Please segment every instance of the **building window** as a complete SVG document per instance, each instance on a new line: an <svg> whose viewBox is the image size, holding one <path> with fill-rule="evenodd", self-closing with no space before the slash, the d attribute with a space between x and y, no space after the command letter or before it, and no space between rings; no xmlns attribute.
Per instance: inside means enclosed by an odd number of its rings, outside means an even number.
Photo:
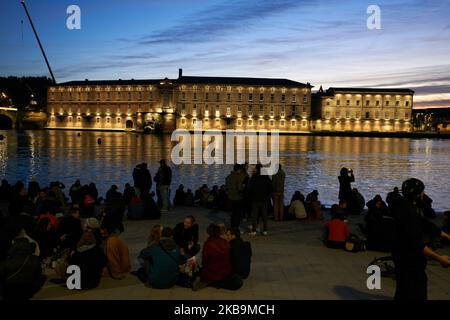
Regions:
<svg viewBox="0 0 450 320"><path fill-rule="evenodd" d="M365 117L367 119L371 118L370 117L370 112L366 112Z"/></svg>
<svg viewBox="0 0 450 320"><path fill-rule="evenodd" d="M197 121L197 119L193 119L192 124L195 125L196 125Z"/></svg>
<svg viewBox="0 0 450 320"><path fill-rule="evenodd" d="M106 118L106 122L109 123L110 123L110 118L108 118L110 117Z"/></svg>
<svg viewBox="0 0 450 320"><path fill-rule="evenodd" d="M273 128L274 124L274 120L270 120L270 126L272 126Z"/></svg>
<svg viewBox="0 0 450 320"><path fill-rule="evenodd" d="M350 112L348 111L346 111L346 118L349 119L350 117Z"/></svg>
<svg viewBox="0 0 450 320"><path fill-rule="evenodd" d="M182 96L181 99L184 100L185 100L185 92L182 92Z"/></svg>
<svg viewBox="0 0 450 320"><path fill-rule="evenodd" d="M327 107L328 106L330 105L330 101L328 99L326 102Z"/></svg>
<svg viewBox="0 0 450 320"><path fill-rule="evenodd" d="M227 93L227 101L231 101L231 94L229 93Z"/></svg>
<svg viewBox="0 0 450 320"><path fill-rule="evenodd" d="M337 106L340 106L340 100L337 100L336 103Z"/></svg>
<svg viewBox="0 0 450 320"><path fill-rule="evenodd" d="M77 120L79 122L81 122L81 117L78 117Z"/></svg>
<svg viewBox="0 0 450 320"><path fill-rule="evenodd" d="M385 114L385 119L389 119L389 114L387 111Z"/></svg>
<svg viewBox="0 0 450 320"><path fill-rule="evenodd" d="M263 120L259 120L259 126L263 126L263 122L265 122Z"/></svg>
<svg viewBox="0 0 450 320"><path fill-rule="evenodd" d="M209 112L209 110L208 105L205 105L205 116L208 116Z"/></svg>
<svg viewBox="0 0 450 320"><path fill-rule="evenodd" d="M283 128L285 124L285 122L286 121L282 120L281 119L280 124Z"/></svg>
<svg viewBox="0 0 450 320"><path fill-rule="evenodd" d="M238 120L237 123L238 126L241 126L242 125L242 121L240 120Z"/></svg>
<svg viewBox="0 0 450 320"><path fill-rule="evenodd" d="M242 97L242 94L240 93L238 93L238 101L241 101Z"/></svg>
<svg viewBox="0 0 450 320"><path fill-rule="evenodd" d="M340 118L340 113L338 110L335 114L335 118L338 119Z"/></svg>
<svg viewBox="0 0 450 320"><path fill-rule="evenodd" d="M193 100L197 100L197 94L195 91L193 94Z"/></svg>
<svg viewBox="0 0 450 320"><path fill-rule="evenodd" d="M258 100L263 101L264 99L264 95L262 94L260 94L260 99Z"/></svg>
<svg viewBox="0 0 450 320"><path fill-rule="evenodd" d="M396 106L398 107L400 105L400 101L396 101Z"/></svg>
<svg viewBox="0 0 450 320"><path fill-rule="evenodd" d="M97 123L100 123L100 118L98 116L96 119Z"/></svg>
<svg viewBox="0 0 450 320"><path fill-rule="evenodd" d="M356 103L357 106L361 105L360 104L360 100L357 100Z"/></svg>
<svg viewBox="0 0 450 320"><path fill-rule="evenodd" d="M406 101L405 106L408 107L409 105L409 101Z"/></svg>
<svg viewBox="0 0 450 320"><path fill-rule="evenodd" d="M260 115L264 115L264 106L262 105L260 105L259 110Z"/></svg>
<svg viewBox="0 0 450 320"><path fill-rule="evenodd" d="M375 119L379 119L380 117L380 115L378 111L375 113Z"/></svg>
<svg viewBox="0 0 450 320"><path fill-rule="evenodd" d="M231 115L231 107L228 106L227 108L227 112L226 110L227 114L226 113L227 117L230 117Z"/></svg>
<svg viewBox="0 0 450 320"><path fill-rule="evenodd" d="M271 94L270 97L271 102L274 102L274 94Z"/></svg>
<svg viewBox="0 0 450 320"><path fill-rule="evenodd" d="M70 122L72 122L72 117L70 115L68 118L69 123Z"/></svg>
<svg viewBox="0 0 450 320"><path fill-rule="evenodd" d="M307 103L308 102L307 97L307 95L303 95L303 103Z"/></svg>
<svg viewBox="0 0 450 320"><path fill-rule="evenodd" d="M347 100L346 102L346 106L350 106L350 100Z"/></svg>
<svg viewBox="0 0 450 320"><path fill-rule="evenodd" d="M121 118L117 118L117 123L121 123Z"/></svg>
<svg viewBox="0 0 450 320"><path fill-rule="evenodd" d="M380 101L378 99L376 102L376 106L379 106L380 105Z"/></svg>
<svg viewBox="0 0 450 320"><path fill-rule="evenodd" d="M149 95L149 100L153 100L153 94L151 91Z"/></svg>
<svg viewBox="0 0 450 320"><path fill-rule="evenodd" d="M248 100L251 101L253 100L253 96L252 93L249 93Z"/></svg>
<svg viewBox="0 0 450 320"><path fill-rule="evenodd" d="M296 96L294 93L292 96L292 102L295 103L296 101Z"/></svg>
<svg viewBox="0 0 450 320"><path fill-rule="evenodd" d="M216 96L216 101L220 101L220 93L217 93Z"/></svg>
<svg viewBox="0 0 450 320"><path fill-rule="evenodd" d="M117 96L117 100L119 100L120 102L121 98L121 92L119 91Z"/></svg>
<svg viewBox="0 0 450 320"><path fill-rule="evenodd" d="M369 106L370 105L370 101L368 100L366 100L366 106Z"/></svg>
<svg viewBox="0 0 450 320"><path fill-rule="evenodd" d="M142 98L142 92L139 92L139 99L141 102Z"/></svg>
<svg viewBox="0 0 450 320"><path fill-rule="evenodd" d="M356 119L359 119L360 118L360 114L358 111L356 114Z"/></svg>
<svg viewBox="0 0 450 320"><path fill-rule="evenodd" d="M248 115L251 116L252 116L253 112L252 114L252 105L249 105L248 108Z"/></svg>
<svg viewBox="0 0 450 320"><path fill-rule="evenodd" d="M181 119L181 124L184 125L185 123L185 119L183 119L185 118Z"/></svg>
<svg viewBox="0 0 450 320"><path fill-rule="evenodd" d="M406 112L405 115L405 119L408 119L409 117L409 113Z"/></svg>
<svg viewBox="0 0 450 320"><path fill-rule="evenodd" d="M285 94L282 94L281 97L281 101L284 102L285 102Z"/></svg>
<svg viewBox="0 0 450 320"><path fill-rule="evenodd" d="M253 125L253 120L248 120L248 125L251 126Z"/></svg>
<svg viewBox="0 0 450 320"><path fill-rule="evenodd" d="M131 92L128 92L128 100L131 100Z"/></svg>
<svg viewBox="0 0 450 320"><path fill-rule="evenodd" d="M325 116L326 119L330 119L330 112L328 111L326 111Z"/></svg>
<svg viewBox="0 0 450 320"><path fill-rule="evenodd" d="M295 115L296 113L296 106L292 106L292 110L290 111L292 111L292 115Z"/></svg>
<svg viewBox="0 0 450 320"><path fill-rule="evenodd" d="M209 94L207 93L205 93L205 101L208 101L209 97Z"/></svg>
<svg viewBox="0 0 450 320"><path fill-rule="evenodd" d="M296 121L294 120L295 121L291 121L291 125L292 127L296 126Z"/></svg>
<svg viewBox="0 0 450 320"><path fill-rule="evenodd" d="M385 104L385 106L389 106L389 101L386 101Z"/></svg>

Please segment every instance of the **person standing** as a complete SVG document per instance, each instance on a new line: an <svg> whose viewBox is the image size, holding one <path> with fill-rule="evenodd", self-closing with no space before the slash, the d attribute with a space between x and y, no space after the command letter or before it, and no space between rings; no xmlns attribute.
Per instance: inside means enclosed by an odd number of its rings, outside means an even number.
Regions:
<svg viewBox="0 0 450 320"><path fill-rule="evenodd" d="M241 169L239 164L235 164L232 172L226 177L225 184L225 189L227 196L230 201L231 205L231 221L230 223L232 228L239 228L243 214L243 181L244 177L240 171Z"/></svg>
<svg viewBox="0 0 450 320"><path fill-rule="evenodd" d="M284 213L284 197L285 177L285 173L282 169L282 167L280 163L278 171L275 175L272 175L272 190L273 194L272 194L274 213L274 221L282 221Z"/></svg>
<svg viewBox="0 0 450 320"><path fill-rule="evenodd" d="M170 206L169 191L171 183L172 177L172 170L167 164L165 158L160 161L160 167L154 179L158 193L159 200L162 204L161 212L167 212Z"/></svg>
<svg viewBox="0 0 450 320"><path fill-rule="evenodd" d="M348 169L344 167L340 169L340 176L338 176L339 184L339 200L346 200L349 207L351 207L353 202L352 200L353 196L351 184L353 182L355 182L355 180L352 169Z"/></svg>
<svg viewBox="0 0 450 320"><path fill-rule="evenodd" d="M269 203L271 195L272 189L272 183L269 177L265 175L261 175L261 171L262 165L257 163L256 167L256 171L249 181L248 190L248 197L252 207L252 229L249 235L256 235L257 221L260 214L263 220L263 235L267 235L268 201Z"/></svg>
<svg viewBox="0 0 450 320"><path fill-rule="evenodd" d="M425 187L422 181L412 178L403 182L402 187L402 192L404 199L398 207L398 211L394 216L395 222L396 238L392 252L395 267L396 279L396 285L395 300L427 300L427 277L425 272L427 264L427 257L438 262L444 267L449 267L449 257L440 255L434 252L425 242L425 237L428 221L424 218L420 208L423 200L424 191Z"/></svg>

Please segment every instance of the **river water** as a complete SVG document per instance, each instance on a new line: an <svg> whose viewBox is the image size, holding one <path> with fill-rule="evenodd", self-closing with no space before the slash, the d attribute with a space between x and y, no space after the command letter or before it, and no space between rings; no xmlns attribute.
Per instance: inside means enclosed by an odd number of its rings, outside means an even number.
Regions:
<svg viewBox="0 0 450 320"><path fill-rule="evenodd" d="M439 211L450 210L450 140L426 139L349 137L280 136L280 161L286 172L286 190L285 200L287 203L295 190L299 190L306 195L314 189L318 189L322 203L330 205L337 201L338 191L338 176L340 168L344 166L353 169L357 181L352 185L359 189L367 201L376 194L380 194L384 197L394 186L401 186L402 181L410 177L416 177L425 182L427 192L434 201L434 207ZM121 190L126 182L132 182L131 172L137 163L147 162L153 176L157 169L159 159L164 158L169 159L174 142L170 141L170 135L160 136L118 132L82 132L78 137L76 131L32 131L18 132L9 130L0 132L5 137L0 143L0 179L6 179L12 183L19 179L27 183L31 179L35 179L45 186L51 181L59 180L66 185L66 191L77 178L83 183L95 182L102 196L112 184L117 184ZM205 183L210 186L223 184L226 176L231 170L231 165L172 165L174 177L172 187L173 191L180 182L193 190ZM102 138L102 144L97 143L98 138Z"/></svg>

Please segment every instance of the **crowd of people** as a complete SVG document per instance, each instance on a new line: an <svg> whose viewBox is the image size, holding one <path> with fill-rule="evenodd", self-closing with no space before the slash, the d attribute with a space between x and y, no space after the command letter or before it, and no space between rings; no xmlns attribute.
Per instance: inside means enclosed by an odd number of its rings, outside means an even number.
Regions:
<svg viewBox="0 0 450 320"><path fill-rule="evenodd" d="M46 281L46 268L52 268L59 277L52 282L65 283L67 266L75 264L82 270L81 284L83 289L96 288L104 275L119 280L131 273L153 288L169 288L175 285L197 289L207 286L238 290L249 275L252 252L250 243L241 239L247 221L249 236L268 235L270 215L277 222L293 219L304 220L322 220L324 211L318 191L314 190L305 196L296 190L287 206L284 201L286 175L281 164L277 173L271 176L261 175L262 166L258 163L249 174L249 164L236 164L221 186L214 185L211 189L205 184L194 192L181 185L176 190L172 205L170 194L173 170L162 160L153 180L146 163L138 164L133 171L133 185L126 183L123 192L119 192L117 185L112 185L103 198L99 196L95 183L83 185L77 179L65 196L63 183L57 181L42 189L37 181L30 181L27 188L20 181L12 186L4 179L0 186L0 201L9 203L7 213L0 215L0 294L7 299L27 299L32 297ZM432 199L424 193L425 186L418 179L410 179L404 182L401 189L395 187L384 199L378 194L366 203L364 196L351 184L356 181L352 169L342 168L338 177L339 187L339 202L331 206L329 220L325 221L325 245L330 248L343 248L353 235L347 223L351 216L365 214L364 223L359 226L366 239L367 249L393 253L398 275L396 298L409 297L415 292L417 298L424 298L424 256L435 259L445 266L449 263L447 257L436 254L433 250L441 245L450 243L450 213L446 212L442 229L431 221L437 216L432 207ZM199 227L192 215L173 227L156 225L151 230L147 245L139 254L140 269L132 272L128 246L121 235L125 230L123 220L158 219L174 206L200 207L230 212L229 226L212 224L207 227L208 238L201 248L199 241ZM405 276L418 276L415 290L408 290ZM406 263L416 265L413 271ZM151 192L154 181L156 192Z"/></svg>

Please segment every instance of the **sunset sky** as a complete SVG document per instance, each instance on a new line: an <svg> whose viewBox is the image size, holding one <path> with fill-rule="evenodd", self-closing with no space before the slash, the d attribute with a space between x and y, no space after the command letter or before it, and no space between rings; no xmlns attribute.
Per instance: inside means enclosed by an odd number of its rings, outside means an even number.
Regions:
<svg viewBox="0 0 450 320"><path fill-rule="evenodd" d="M28 0L27 4L58 82L85 79L151 79L164 77L173 78L178 77L178 68L182 68L185 75L264 77L287 78L302 82L310 82L315 88L337 86L401 87L415 90L415 107L437 106L450 107L450 0L430 1L420 0L363 1L254 0L246 1L224 0L107 0ZM49 75L45 63L19 0L0 1L0 76ZM76 3L81 9L81 30L66 29L67 7ZM377 4L381 9L381 30L369 30L366 25L368 5Z"/></svg>

